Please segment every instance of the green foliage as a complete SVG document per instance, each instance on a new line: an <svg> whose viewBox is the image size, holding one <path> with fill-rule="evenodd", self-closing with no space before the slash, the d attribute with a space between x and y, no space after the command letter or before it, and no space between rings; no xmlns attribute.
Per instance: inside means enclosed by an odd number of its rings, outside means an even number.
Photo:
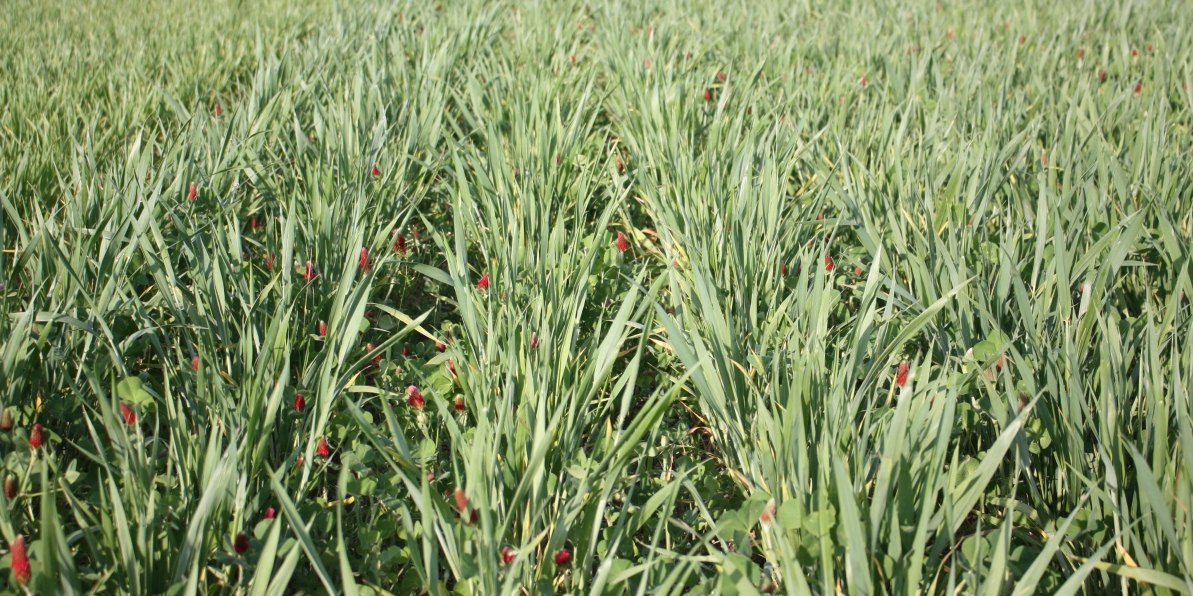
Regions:
<svg viewBox="0 0 1193 596"><path fill-rule="evenodd" d="M0 404L12 426L1 433L0 535L28 538L33 593L442 594L820 594L1193 592L1193 437L1190 231L1193 203L1190 10L1170 0L1137 5L875 3L585 3L173 2L18 0L0 26ZM7 593L20 592L10 552L1 560ZM43 426L43 446L30 445L34 423Z"/></svg>

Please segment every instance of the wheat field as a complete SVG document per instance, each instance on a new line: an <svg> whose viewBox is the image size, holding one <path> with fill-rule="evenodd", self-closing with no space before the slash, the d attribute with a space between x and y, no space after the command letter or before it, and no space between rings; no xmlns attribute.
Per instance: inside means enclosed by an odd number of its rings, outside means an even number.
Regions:
<svg viewBox="0 0 1193 596"><path fill-rule="evenodd" d="M444 595L595 594L1193 594L1193 264L1193 6L1186 0L1130 2L846 2L546 1L216 0L8 0L0 23L0 469L3 593Z"/></svg>

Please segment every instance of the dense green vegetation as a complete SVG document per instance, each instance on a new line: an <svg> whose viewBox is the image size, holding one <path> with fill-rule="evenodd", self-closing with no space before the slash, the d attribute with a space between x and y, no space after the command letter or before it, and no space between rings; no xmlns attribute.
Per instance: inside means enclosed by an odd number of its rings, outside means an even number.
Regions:
<svg viewBox="0 0 1193 596"><path fill-rule="evenodd" d="M249 594L872 594L1193 593L1193 434L1192 97L1193 13L1187 2L1094 3L728 3L442 2L13 0L0 20L0 450L5 481L0 513L6 593Z"/></svg>

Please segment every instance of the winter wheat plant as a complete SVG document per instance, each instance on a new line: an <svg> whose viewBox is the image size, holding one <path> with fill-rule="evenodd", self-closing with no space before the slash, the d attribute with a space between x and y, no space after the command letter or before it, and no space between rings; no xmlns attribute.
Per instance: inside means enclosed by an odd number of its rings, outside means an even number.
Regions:
<svg viewBox="0 0 1193 596"><path fill-rule="evenodd" d="M1193 594L1193 152L1193 11L1185 0L1136 2L703 2L696 0L516 2L10 0L0 18L0 562L5 594L468 594Z"/></svg>

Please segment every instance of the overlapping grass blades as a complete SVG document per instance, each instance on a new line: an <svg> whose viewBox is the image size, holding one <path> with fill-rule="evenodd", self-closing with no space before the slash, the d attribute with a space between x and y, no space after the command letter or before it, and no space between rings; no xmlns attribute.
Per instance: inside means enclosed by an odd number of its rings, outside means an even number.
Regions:
<svg viewBox="0 0 1193 596"><path fill-rule="evenodd" d="M30 537L34 592L345 594L1014 593L1193 592L1190 501L1193 449L1190 221L1189 11L1179 2L1122 5L751 4L310 4L217 2L207 8L94 0L71 5L24 1L1 26L0 138L0 402L14 422L0 437L6 487L0 519L5 542ZM33 423L45 426L46 446L28 445Z"/></svg>

